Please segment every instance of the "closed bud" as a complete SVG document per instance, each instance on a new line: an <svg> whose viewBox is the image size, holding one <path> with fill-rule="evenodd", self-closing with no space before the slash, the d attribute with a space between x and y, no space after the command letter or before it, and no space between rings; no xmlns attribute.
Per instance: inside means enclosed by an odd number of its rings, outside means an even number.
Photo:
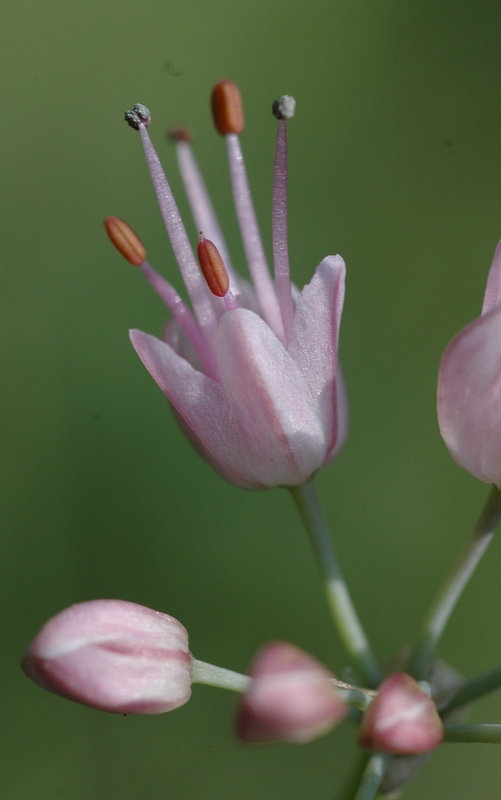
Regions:
<svg viewBox="0 0 501 800"><path fill-rule="evenodd" d="M267 646L258 654L250 672L252 680L243 697L237 721L237 733L244 742L287 741L297 743L309 742L328 732L347 714L347 708L332 681L333 676L326 668L305 652L286 642L276 642Z"/></svg>
<svg viewBox="0 0 501 800"><path fill-rule="evenodd" d="M439 745L443 738L443 726L432 698L423 690L411 676L403 673L397 673L387 678L381 685L377 695L365 713L361 726L358 742L361 747L398 754L415 755L429 752Z"/></svg>
<svg viewBox="0 0 501 800"><path fill-rule="evenodd" d="M186 703L191 696L191 657L188 646L188 635L182 624L172 617L131 602L116 600L97 600L74 605L61 612L46 623L24 655L22 665L24 672L43 688L69 699L108 712L127 714L158 714L174 709Z"/></svg>

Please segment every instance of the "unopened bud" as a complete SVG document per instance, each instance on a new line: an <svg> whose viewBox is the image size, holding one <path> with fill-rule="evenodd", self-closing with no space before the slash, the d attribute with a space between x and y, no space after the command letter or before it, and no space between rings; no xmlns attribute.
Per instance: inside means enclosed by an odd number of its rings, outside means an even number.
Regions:
<svg viewBox="0 0 501 800"><path fill-rule="evenodd" d="M426 753L438 746L443 738L443 726L432 698L423 690L411 676L403 673L396 673L385 680L379 688L378 693L366 712L362 721L358 742L361 747L398 754L415 755Z"/></svg>
<svg viewBox="0 0 501 800"><path fill-rule="evenodd" d="M273 102L272 111L275 117L280 120L288 120L294 116L296 107L296 101L292 96L284 95Z"/></svg>
<svg viewBox="0 0 501 800"><path fill-rule="evenodd" d="M121 219L115 216L110 216L105 219L104 223L106 231L112 243L123 256L134 266L140 266L146 259L146 251L143 244L139 238L129 226Z"/></svg>
<svg viewBox="0 0 501 800"><path fill-rule="evenodd" d="M242 103L240 91L236 84L228 80L224 80L217 83L212 92L212 109L213 117L216 128L221 135L234 134L240 134L244 127L244 119Z"/></svg>
<svg viewBox="0 0 501 800"><path fill-rule="evenodd" d="M197 249L200 266L210 290L215 296L223 297L227 294L229 287L229 278L222 258L217 248L212 241L204 238L201 232Z"/></svg>
<svg viewBox="0 0 501 800"><path fill-rule="evenodd" d="M237 733L244 742L286 741L300 743L311 741L326 733L346 715L347 709L332 681L333 676L326 668L305 652L286 642L276 642L267 646L258 654L250 673L252 680L243 697L237 722Z"/></svg>
<svg viewBox="0 0 501 800"><path fill-rule="evenodd" d="M128 124L135 129L138 130L141 124L145 125L145 127L148 127L151 121L151 115L149 109L142 104L135 104L132 110L125 111L124 117Z"/></svg>
<svg viewBox="0 0 501 800"><path fill-rule="evenodd" d="M22 666L25 673L43 688L61 696L104 711L127 714L158 714L174 709L186 703L191 696L191 656L188 646L188 635L182 624L172 617L131 602L115 600L98 600L73 605L49 620L39 633L23 657Z"/></svg>

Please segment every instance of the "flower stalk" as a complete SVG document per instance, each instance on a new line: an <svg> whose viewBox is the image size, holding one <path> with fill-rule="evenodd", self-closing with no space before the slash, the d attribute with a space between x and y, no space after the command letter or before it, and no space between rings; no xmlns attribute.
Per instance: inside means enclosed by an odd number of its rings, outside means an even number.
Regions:
<svg viewBox="0 0 501 800"><path fill-rule="evenodd" d="M408 671L418 679L426 678L437 646L449 619L461 595L489 544L501 517L501 493L496 486L492 486L487 501L475 527L452 571L441 588L424 621L408 664Z"/></svg>
<svg viewBox="0 0 501 800"><path fill-rule="evenodd" d="M382 678L381 671L374 656L368 639L361 624L342 574L341 569L332 542L313 477L304 484L290 489L295 502L302 517L309 535L323 579L328 604L339 633L348 653L367 684L372 687L378 685Z"/></svg>
<svg viewBox="0 0 501 800"><path fill-rule="evenodd" d="M383 778L391 757L389 754L381 753L376 753L370 759L364 771L360 785L356 794L354 800L372 800L376 797L378 790Z"/></svg>
<svg viewBox="0 0 501 800"><path fill-rule="evenodd" d="M192 660L191 673L193 683L204 684L241 693L247 689L251 681L249 676L193 658Z"/></svg>
<svg viewBox="0 0 501 800"><path fill-rule="evenodd" d="M484 743L501 744L501 724L457 724L449 723L444 726L444 742Z"/></svg>
<svg viewBox="0 0 501 800"><path fill-rule="evenodd" d="M447 705L445 708L441 709L441 713L445 715L454 710L470 703L500 688L501 688L501 666L481 675L471 678L464 683L456 694Z"/></svg>

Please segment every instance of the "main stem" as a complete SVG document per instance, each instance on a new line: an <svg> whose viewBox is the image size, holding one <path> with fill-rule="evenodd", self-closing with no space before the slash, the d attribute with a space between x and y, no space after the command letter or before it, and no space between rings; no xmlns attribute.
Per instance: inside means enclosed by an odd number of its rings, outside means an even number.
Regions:
<svg viewBox="0 0 501 800"><path fill-rule="evenodd" d="M342 575L338 560L330 536L313 478L310 478L305 484L291 488L291 492L307 529L324 581L325 589L329 606L340 635L348 652L369 686L374 687L380 683L382 675L359 619Z"/></svg>
<svg viewBox="0 0 501 800"><path fill-rule="evenodd" d="M430 609L419 634L408 665L408 671L419 679L426 678L438 643L449 619L462 593L492 538L501 517L501 494L497 487L493 486L477 523L457 562Z"/></svg>

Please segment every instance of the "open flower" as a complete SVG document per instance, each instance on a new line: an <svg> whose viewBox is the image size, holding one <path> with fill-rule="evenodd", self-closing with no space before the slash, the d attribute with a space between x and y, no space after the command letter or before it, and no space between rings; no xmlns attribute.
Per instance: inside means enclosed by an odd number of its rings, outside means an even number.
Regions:
<svg viewBox="0 0 501 800"><path fill-rule="evenodd" d="M65 609L47 622L25 653L22 663L24 672L43 688L69 699L107 712L133 714L157 714L172 710L186 703L191 695L191 656L188 646L188 635L184 626L172 617L131 602L116 600L97 600L77 604Z"/></svg>
<svg viewBox="0 0 501 800"><path fill-rule="evenodd" d="M287 155L286 120L294 114L295 102L286 95L272 106L278 123L273 193L273 246L275 281L270 276L253 207L238 136L243 128L243 115L238 87L224 80L213 89L213 111L217 130L226 137L235 204L252 284L240 278L232 267L221 231L193 154L186 130L174 132L181 172L198 229L202 232L198 251L203 272L198 265L163 170L147 133L150 114L141 104L125 114L128 122L140 133L159 204L191 303L192 310L146 260L145 250L133 232L117 217L108 218L105 225L114 244L133 263L138 266L174 315L167 325L162 340L137 330L131 331L131 340L140 358L171 403L181 427L202 455L228 480L247 489L301 484L336 454L345 439L347 424L346 400L337 362L338 336L344 296L345 265L340 256L327 256L319 265L310 283L299 294L290 281L287 236Z"/></svg>
<svg viewBox="0 0 501 800"><path fill-rule="evenodd" d="M458 333L446 349L440 366L438 386L438 417L441 433L447 446L453 457L462 467L484 482L493 483L501 490L501 241L497 247L489 273L481 316Z"/></svg>

